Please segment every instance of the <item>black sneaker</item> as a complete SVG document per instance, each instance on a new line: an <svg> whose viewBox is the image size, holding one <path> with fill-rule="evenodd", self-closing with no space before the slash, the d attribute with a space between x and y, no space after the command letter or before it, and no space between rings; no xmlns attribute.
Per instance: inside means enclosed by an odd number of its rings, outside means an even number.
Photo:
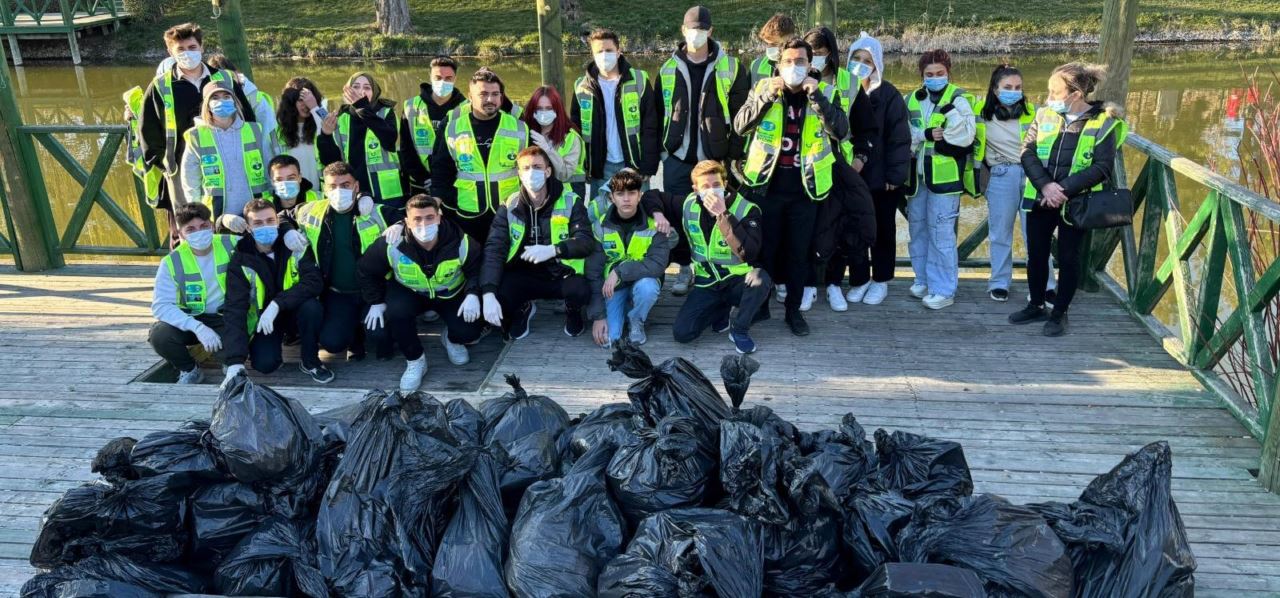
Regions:
<svg viewBox="0 0 1280 598"><path fill-rule="evenodd" d="M1043 329L1043 334L1048 337L1057 337L1062 336L1066 333L1068 325L1068 318L1066 313L1055 311L1049 314L1048 319L1045 323Z"/></svg>
<svg viewBox="0 0 1280 598"><path fill-rule="evenodd" d="M786 316L785 321L794 335L799 336L806 336L810 334L810 329L802 314L797 311Z"/></svg>
<svg viewBox="0 0 1280 598"><path fill-rule="evenodd" d="M532 301L525 304L521 311L516 317L508 333L509 338L513 340L519 340L525 338L529 333L532 318L536 313L536 306Z"/></svg>
<svg viewBox="0 0 1280 598"><path fill-rule="evenodd" d="M989 291L989 295L992 300L999 302L1007 302L1009 298L1009 293L1007 289L996 288Z"/></svg>
<svg viewBox="0 0 1280 598"><path fill-rule="evenodd" d="M299 368L302 372L310 375L315 382L322 384L326 384L334 380L335 376L331 371L322 364L319 365L314 368L309 368L300 363Z"/></svg>
<svg viewBox="0 0 1280 598"><path fill-rule="evenodd" d="M570 337L576 337L582 334L585 329L585 324L582 316L581 309L570 309L566 311L564 333Z"/></svg>
<svg viewBox="0 0 1280 598"><path fill-rule="evenodd" d="M1026 324L1034 322L1044 321L1048 316L1047 310L1042 306L1036 306L1029 304L1021 310L1010 315L1008 318L1009 323L1017 325Z"/></svg>
<svg viewBox="0 0 1280 598"><path fill-rule="evenodd" d="M730 320L727 315L719 320L713 323L712 328L714 332L719 333L723 333L727 331L730 327Z"/></svg>
<svg viewBox="0 0 1280 598"><path fill-rule="evenodd" d="M1047 289L1045 292L1045 303L1047 307L1051 308L1055 306L1057 297L1055 289Z"/></svg>

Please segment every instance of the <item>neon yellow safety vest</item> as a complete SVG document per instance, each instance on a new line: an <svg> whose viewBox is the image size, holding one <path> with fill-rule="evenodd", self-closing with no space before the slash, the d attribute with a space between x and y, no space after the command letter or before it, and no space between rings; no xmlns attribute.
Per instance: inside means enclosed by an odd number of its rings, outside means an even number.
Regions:
<svg viewBox="0 0 1280 598"><path fill-rule="evenodd" d="M620 83L618 90L623 122L622 139L630 159L629 166L636 167L642 159L640 102L648 85L648 74L633 67L630 71L631 78ZM592 136L595 95L589 84L589 77L583 76L578 78L575 84L575 94L580 110L581 130L584 140L589 143ZM589 152L584 151L584 160L589 160ZM614 127L617 123L606 123L606 127ZM584 161L584 173L589 163Z"/></svg>
<svg viewBox="0 0 1280 598"><path fill-rule="evenodd" d="M834 84L838 94L836 103L840 110L848 116L857 96L855 89L859 89L861 85L861 79L853 77L847 69L837 69ZM853 132L851 127L848 138L841 141L842 154L851 164L854 159L854 153L852 139Z"/></svg>
<svg viewBox="0 0 1280 598"><path fill-rule="evenodd" d="M410 133L417 156L424 168L430 169L429 161L436 141L436 132L434 124L431 120L427 105L421 96L415 96L403 103L403 112L407 123L410 129Z"/></svg>
<svg viewBox="0 0 1280 598"><path fill-rule="evenodd" d="M257 101L265 102L273 114L276 112L276 107L274 98L269 94L263 91L259 90L257 92Z"/></svg>
<svg viewBox="0 0 1280 598"><path fill-rule="evenodd" d="M130 164L132 172L142 181L145 199L150 207L155 208L158 204L160 186L163 181L163 169L147 165L141 145L141 117L144 107L145 92L141 87L135 86L123 94L123 99L129 111L133 116L126 131L127 140L126 145L126 160Z"/></svg>
<svg viewBox="0 0 1280 598"><path fill-rule="evenodd" d="M220 155L214 137L214 128L206 124L197 124L184 134L187 146L195 151L200 163L202 196L201 201L211 212L215 219L224 213L226 177L226 159ZM243 122L240 131L243 151L241 158L250 193L255 198L262 198L270 189L266 174L266 164L263 157L267 154L266 137L262 133L261 126L254 122Z"/></svg>
<svg viewBox="0 0 1280 598"><path fill-rule="evenodd" d="M596 240L602 247L605 258L603 275L607 277L620 262L627 261L643 261L658 232L653 218L647 218L647 227L643 230L633 231L630 240L625 242L621 231L605 222L593 222L593 234Z"/></svg>
<svg viewBox="0 0 1280 598"><path fill-rule="evenodd" d="M736 58L730 56L722 50L713 66L713 76L715 80L716 94L726 121L731 123L733 116L729 108L728 95L736 77L738 62ZM660 83L662 91L664 110L664 128L663 141L667 138L671 122L676 77L679 71L679 60L673 57L665 62L660 70ZM687 127L691 126L696 133L696 123L684 123ZM700 103L700 98L693 98L693 103Z"/></svg>
<svg viewBox="0 0 1280 598"><path fill-rule="evenodd" d="M825 199L831 190L834 164L836 160L830 140L818 115L809 109L807 103L797 153L806 192L811 199L818 201ZM773 100L756 127L748 144L747 156L743 168L745 183L749 186L756 187L766 185L770 180L781 152L784 138L784 121L785 101L780 98ZM820 92L830 101L835 102L835 87L820 82L818 86ZM769 81L761 81L757 86L757 92L769 85Z"/></svg>
<svg viewBox="0 0 1280 598"><path fill-rule="evenodd" d="M173 70L171 69L164 74L157 77L153 82L164 106L164 122L166 141L166 151L164 160L165 172L171 175L177 173L180 165L176 151L178 134L183 133L178 131L173 88ZM211 75L208 83L215 83L234 95L234 83L226 76L224 71L215 71Z"/></svg>
<svg viewBox="0 0 1280 598"><path fill-rule="evenodd" d="M446 128L446 144L458 171L455 183L458 211L461 216L469 218L494 211L496 203L519 191L519 181L516 166L516 154L528 146L528 128L525 123L506 113L499 113L500 122L493 139L488 155L488 164L478 149L471 123L471 114L469 104L463 103L450 114Z"/></svg>
<svg viewBox="0 0 1280 598"><path fill-rule="evenodd" d="M318 249L320 236L323 229L325 218L330 208L329 201L316 201L299 205L295 217L309 241L308 248L318 260L319 254ZM376 206L369 216L364 216L357 213L353 219L355 230L360 242L361 255L372 245L387 228L387 224L383 215L381 206Z"/></svg>
<svg viewBox="0 0 1280 598"><path fill-rule="evenodd" d="M769 60L767 56L759 56L753 62L750 68L753 87L761 81L775 76L776 70L776 63Z"/></svg>
<svg viewBox="0 0 1280 598"><path fill-rule="evenodd" d="M1084 170L1093 165L1093 149L1110 134L1116 134L1115 143L1117 147L1124 143L1128 133L1127 123L1102 112L1088 120L1081 132L1075 148L1070 174L1075 174ZM1043 165L1048 169L1053 147L1066 124L1065 118L1060 114L1047 108L1042 108L1036 113L1035 124L1037 128L1036 148L1037 156ZM1024 186L1023 203L1023 210L1032 210L1039 193L1028 178ZM1104 182L1091 187L1091 191L1101 191L1104 187Z"/></svg>
<svg viewBox="0 0 1280 598"><path fill-rule="evenodd" d="M372 187L370 191L374 198L383 203L402 199L404 194L400 171L399 158L394 145L384 146L372 130L366 129L364 142L365 146L365 167ZM335 142L342 152L343 159L349 162L351 137L350 131L352 115L349 111L339 114L337 121L337 128L333 136ZM383 105L377 112L377 117L385 119L391 108Z"/></svg>
<svg viewBox="0 0 1280 598"><path fill-rule="evenodd" d="M188 244L182 243L162 260L177 291L177 305L184 313L194 316L206 314L205 304L207 289L194 253ZM217 283L225 296L226 286L226 274L231 254L234 250L237 237L232 235L214 235L212 249Z"/></svg>
<svg viewBox="0 0 1280 598"><path fill-rule="evenodd" d="M299 198L294 198L297 200L292 208L285 208L281 205L278 211L282 211L290 209L299 210L304 206L311 203L323 200L314 189L309 189ZM283 200L274 194L274 191L270 191L270 199L283 204Z"/></svg>
<svg viewBox="0 0 1280 598"><path fill-rule="evenodd" d="M510 110L501 112L509 115L519 120L523 112L523 107L515 102L512 102L512 106ZM455 110L459 110L464 113L469 113L471 104L470 104L469 100L465 100L455 107Z"/></svg>
<svg viewBox="0 0 1280 598"><path fill-rule="evenodd" d="M426 295L430 298L448 299L456 296L463 286L465 279L463 268L469 253L469 239L464 235L459 243L458 256L452 259L442 261L436 265L433 275L427 276L421 267L395 245L387 244L387 257L395 280L403 286L415 292Z"/></svg>
<svg viewBox="0 0 1280 598"><path fill-rule="evenodd" d="M242 271L249 284L249 291L247 321L249 335L253 335L261 312L266 306L266 286L255 270L247 266L242 266ZM286 262L286 270L283 278L282 291L287 291L300 280L300 275L298 263L301 254L295 253Z"/></svg>
<svg viewBox="0 0 1280 598"><path fill-rule="evenodd" d="M698 279L705 279L709 281L696 286L711 286L734 276L743 276L751 271L752 267L740 259L730 248L717 227L713 227L709 235L701 229L702 204L695 193L691 193L685 200L683 211L683 219L690 246L694 272ZM753 210L760 210L756 205L740 197L736 197L728 212L739 220L746 218Z"/></svg>
<svg viewBox="0 0 1280 598"><path fill-rule="evenodd" d="M574 169L569 178L569 183L582 183L586 181L585 166L587 154L582 136L575 129L570 129L567 134L564 143L555 149L562 159L567 159L576 145L578 149L578 160L576 164L566 164L566 167Z"/></svg>
<svg viewBox="0 0 1280 598"><path fill-rule="evenodd" d="M985 159L985 154L987 146L987 122L982 115L985 107L986 97L977 100L973 106L975 117L975 135L974 150L971 156L971 165L965 176L966 191L971 195L977 197L979 194L977 189L976 180L973 174ZM1019 116L1020 129L1019 136L1020 141L1025 138L1026 133L1034 120L1035 112L1035 105L1028 99L1025 103L1025 112Z"/></svg>
<svg viewBox="0 0 1280 598"><path fill-rule="evenodd" d="M950 194L963 192L966 186L965 181L966 171L970 172L971 163L967 160L963 161L935 152L935 141L926 138L919 151L925 156L923 174L927 188L935 193L942 194ZM962 89L949 83L942 93L930 116L928 123L924 122L923 113L917 91L907 95L907 103L909 121L913 127L923 130L930 128L943 127L946 123L944 109L952 105L955 97L963 97L971 107L976 103L973 97ZM915 194L919 173L914 172L916 161L912 160L913 173L907 186L909 190L908 197Z"/></svg>
<svg viewBox="0 0 1280 598"><path fill-rule="evenodd" d="M578 199L577 195L566 187L559 198L553 204L550 222L551 242L555 244L568 239L572 214L572 210ZM507 204L508 210L509 249L506 261L511 262L515 257L518 249L526 233L526 224L519 216L516 209L519 205L519 196L510 199ZM559 259L560 263L569 267L579 275L583 274L585 266L585 259Z"/></svg>

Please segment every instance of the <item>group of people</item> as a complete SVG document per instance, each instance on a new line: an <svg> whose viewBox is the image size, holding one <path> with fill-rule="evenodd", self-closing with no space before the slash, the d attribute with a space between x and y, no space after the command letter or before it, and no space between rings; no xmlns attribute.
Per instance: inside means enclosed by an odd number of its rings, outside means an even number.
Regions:
<svg viewBox="0 0 1280 598"><path fill-rule="evenodd" d="M133 133L131 158L149 196L169 214L176 245L157 270L150 342L186 383L200 382L202 373L188 348L198 345L222 358L228 380L249 364L266 374L280 367L283 344L299 343L302 370L322 384L335 378L319 357L319 349L352 359L404 357L403 391L418 389L427 368L417 320L443 321L441 342L452 364L468 362L468 347L492 329L515 341L527 337L539 300L563 301L565 335L584 334L606 348L621 339L645 343L646 322L673 264L672 294L685 297L672 329L676 342L689 343L708 330L726 334L741 354L756 351L751 326L770 317L769 295L775 293L792 334L810 334L805 317L823 285L831 309L845 312L849 303L880 304L895 268L895 215L905 203L914 280L909 292L931 310L953 305L958 281L956 226L961 194L985 197L990 216L991 300L1009 300L1014 225L1020 214L1028 252L1029 303L1009 318L1015 324L1043 322L1045 335L1061 336L1079 276L1082 232L1065 223L1059 211L1067 199L1109 185L1116 149L1128 131L1119 114L1090 98L1103 76L1101 68L1076 62L1060 66L1049 78L1045 106L1037 109L1024 94L1022 74L1007 64L995 69L986 93L976 96L950 83L951 59L943 49L926 52L919 59L920 82L904 95L885 78L881 45L865 33L845 51L826 27L799 34L792 18L775 14L758 32L766 52L746 66L715 40L709 9L696 5L683 16L683 40L655 75L630 65L614 32L596 29L588 39L592 56L568 97L550 85L536 89L524 105L512 102L499 75L486 67L460 80L456 61L437 56L419 94L397 106L368 72L356 72L342 88L342 106L330 113L316 84L302 76L289 80L277 99L261 91L222 56L205 57L200 27L186 23L164 32L169 55L149 87L126 93ZM862 237L819 261L811 248L836 196L855 187L866 205ZM1056 234L1058 275L1055 279L1050 248Z"/></svg>

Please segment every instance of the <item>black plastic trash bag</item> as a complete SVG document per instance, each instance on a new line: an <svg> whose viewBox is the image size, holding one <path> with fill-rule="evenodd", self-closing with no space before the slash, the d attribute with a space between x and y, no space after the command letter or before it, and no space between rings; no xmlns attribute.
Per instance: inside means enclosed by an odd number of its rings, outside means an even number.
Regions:
<svg viewBox="0 0 1280 598"><path fill-rule="evenodd" d="M899 491L873 491L860 487L845 502L843 541L851 554L851 572L858 577L865 577L885 563L891 563L899 560L896 538L901 531L910 521L915 502L903 497Z"/></svg>
<svg viewBox="0 0 1280 598"><path fill-rule="evenodd" d="M1172 454L1166 441L1152 443L1129 455L1111 471L1094 479L1078 500L1070 504L1050 503L1028 506L1044 515L1053 529L1066 545L1074 563L1076 596L1083 598L1189 597L1193 595L1196 562L1188 543L1186 531L1171 495Z"/></svg>
<svg viewBox="0 0 1280 598"><path fill-rule="evenodd" d="M521 387L517 376L507 375L506 380L513 390L497 398L484 401L480 406L485 424L482 440L484 447L498 442L510 457L510 465L503 473L501 482L504 502L509 513L514 513L526 488L534 482L553 478L561 473L557 438L568 427L570 418L563 408L548 397L529 394Z"/></svg>
<svg viewBox="0 0 1280 598"><path fill-rule="evenodd" d="M20 593L21 598L58 598L58 585L66 582L86 580L111 581L138 587L162 594L199 594L207 588L203 578L178 566L167 564L154 564L140 563L120 554L104 554L89 557L71 565L67 565L33 577L24 584Z"/></svg>
<svg viewBox="0 0 1280 598"><path fill-rule="evenodd" d="M562 470L567 470L577 458L585 454L602 441L607 439L619 447L631 441L632 432L635 428L635 411L629 403L607 403L581 419L562 435L562 444L567 445L566 449L561 449Z"/></svg>
<svg viewBox="0 0 1280 598"><path fill-rule="evenodd" d="M763 592L764 563L762 531L757 522L728 511L703 508L686 508L660 512L644 520L624 553L611 560L599 578L599 598L642 598L664 596L680 596L759 597Z"/></svg>
<svg viewBox="0 0 1280 598"><path fill-rule="evenodd" d="M961 446L954 442L934 439L901 431L891 433L878 428L874 433L879 465L874 479L884 489L900 490L905 497L914 499L933 494L948 494L956 496L968 496L972 494L973 486L971 475Z"/></svg>
<svg viewBox="0 0 1280 598"><path fill-rule="evenodd" d="M508 594L504 578L503 563L507 549L508 520L502 502L500 490L500 470L506 457L501 448L496 445L477 455L470 472L461 487L458 507L441 540L434 564L432 598L507 598Z"/></svg>
<svg viewBox="0 0 1280 598"><path fill-rule="evenodd" d="M246 376L239 376L226 385L213 407L213 414L209 429L218 442L218 447L228 471L239 481L251 484L260 483L289 487L308 476L314 469L323 446L322 431L314 419L298 401L282 396L267 386L254 383Z"/></svg>
<svg viewBox="0 0 1280 598"><path fill-rule="evenodd" d="M95 481L67 491L44 512L39 533L30 552L29 561L32 566L43 569L50 569L60 565L69 564L88 556L96 549L96 531L98 523L98 506L106 496L116 491L113 486Z"/></svg>
<svg viewBox="0 0 1280 598"><path fill-rule="evenodd" d="M714 386L694 364L682 358L670 358L655 368L647 355L636 346L624 341L613 353L608 362L608 367L638 381L628 387L628 397L636 412L642 415L648 425L652 427L669 415L680 415L692 417L698 421L704 429L717 431L720 421L729 416L730 410Z"/></svg>
<svg viewBox="0 0 1280 598"><path fill-rule="evenodd" d="M606 441L584 455L564 477L535 483L525 493L512 527L508 556L505 566L507 584L512 593L523 598L564 597L591 597L596 595L598 576L606 564L622 550L626 532L623 515L610 497L605 479L605 469L616 447Z"/></svg>
<svg viewBox="0 0 1280 598"><path fill-rule="evenodd" d="M461 445L479 445L482 437L485 421L484 417L479 410L464 399L455 399L446 403L446 414L449 424L449 429Z"/></svg>
<svg viewBox="0 0 1280 598"><path fill-rule="evenodd" d="M243 539L219 566L214 576L214 585L220 593L232 596L258 596L328 598L328 593L324 579L317 567L313 524L289 520L281 517L272 517Z"/></svg>
<svg viewBox="0 0 1280 598"><path fill-rule="evenodd" d="M191 499L192 564L200 568L210 568L223 561L226 555L247 535L257 529L270 514L268 499L250 486L237 481L207 486L196 491Z"/></svg>
<svg viewBox="0 0 1280 598"><path fill-rule="evenodd" d="M137 560L160 563L174 561L182 557L187 547L189 537L186 527L187 502L186 491L182 483L183 474L169 474L130 481L121 485L113 492L107 493L98 504L96 537L103 543L100 550L124 555Z"/></svg>
<svg viewBox="0 0 1280 598"><path fill-rule="evenodd" d="M731 405L736 411L743 402L745 395L750 385L751 377L759 368L759 362L746 355L726 355L722 360L720 371L722 379L726 392L729 396Z"/></svg>
<svg viewBox="0 0 1280 598"><path fill-rule="evenodd" d="M209 424L205 421L188 421L174 431L155 432L144 437L133 447L130 457L130 464L140 476L145 477L166 474L183 474L183 481L195 484L226 480L230 478L220 467L216 441L209 432Z"/></svg>
<svg viewBox="0 0 1280 598"><path fill-rule="evenodd" d="M136 585L122 582L103 580L74 580L60 583L56 586L55 595L59 598L165 598L164 594L158 593Z"/></svg>
<svg viewBox="0 0 1280 598"><path fill-rule="evenodd" d="M108 482L112 484L119 484L139 477L138 472L133 468L130 458L133 449L137 442L134 438L127 437L120 437L110 441L99 450L91 464L91 471L99 474Z"/></svg>
<svg viewBox="0 0 1280 598"><path fill-rule="evenodd" d="M728 420L723 422L719 430L720 464L719 478L725 493L722 507L767 524L782 525L791 519L791 512L783 496L785 484L784 461L797 449L790 441L780 436L770 427L762 428L745 421Z"/></svg>
<svg viewBox="0 0 1280 598"><path fill-rule="evenodd" d="M986 598L987 594L979 577L971 570L940 564L918 563L887 563L878 567L853 594L853 598Z"/></svg>
<svg viewBox="0 0 1280 598"><path fill-rule="evenodd" d="M902 531L898 539L901 559L905 562L938 563L959 566L972 570L981 578L989 595L994 597L1067 598L1073 595L1072 564L1065 547L1044 519L1036 512L1024 506L1013 505L1001 497L986 494L970 497L934 495L919 502L910 522Z"/></svg>
<svg viewBox="0 0 1280 598"><path fill-rule="evenodd" d="M823 477L839 501L843 503L848 499L855 486L875 470L877 463L873 444L866 440L865 431L852 414L846 414L842 419L840 430L823 430L809 436L810 446L801 448L813 462L816 469Z"/></svg>
<svg viewBox="0 0 1280 598"><path fill-rule="evenodd" d="M390 394L375 391L368 394L352 429L351 438L324 495L317 519L318 563L323 574L335 594L349 596L392 596L424 594L430 590L430 573L439 537L447 524L457 483L469 470L474 453L460 449L449 428L444 406L426 393Z"/></svg>
<svg viewBox="0 0 1280 598"><path fill-rule="evenodd" d="M682 416L668 416L661 421L656 429L645 428L635 431L633 439L615 452L607 470L609 487L632 528L649 515L663 510L701 505L709 485L714 483L717 461L714 442L693 418Z"/></svg>

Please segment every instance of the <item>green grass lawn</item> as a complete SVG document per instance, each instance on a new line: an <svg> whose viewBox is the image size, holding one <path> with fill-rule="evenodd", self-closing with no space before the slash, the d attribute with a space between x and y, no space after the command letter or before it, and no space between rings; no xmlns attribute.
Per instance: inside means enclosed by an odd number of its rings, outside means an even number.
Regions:
<svg viewBox="0 0 1280 598"><path fill-rule="evenodd" d="M272 56L392 56L447 52L462 55L518 55L538 52L533 0L409 0L416 32L408 36L381 36L373 27L374 13L372 0L242 0L244 19L253 53ZM889 48L913 49L916 45L935 44L961 51L999 50L1012 47L1076 42L1098 33L1103 0L1054 1L1033 3L1022 0L841 0L838 7L840 36L846 39L862 29L899 40ZM1139 24L1139 37L1176 40L1185 37L1205 39L1277 39L1280 28L1280 0L1143 0ZM682 14L695 0L642 0L636 3L614 0L568 0L565 31L569 51L583 51L579 36L597 26L616 29L632 51L651 51L669 47L678 36ZM702 0L712 11L717 37L737 48L752 42L754 30L776 10L787 11L801 23L805 22L803 1ZM192 19L213 29L209 0L171 0L163 17L153 22L135 21L115 37L118 54L127 56L156 49L160 31L171 24Z"/></svg>

